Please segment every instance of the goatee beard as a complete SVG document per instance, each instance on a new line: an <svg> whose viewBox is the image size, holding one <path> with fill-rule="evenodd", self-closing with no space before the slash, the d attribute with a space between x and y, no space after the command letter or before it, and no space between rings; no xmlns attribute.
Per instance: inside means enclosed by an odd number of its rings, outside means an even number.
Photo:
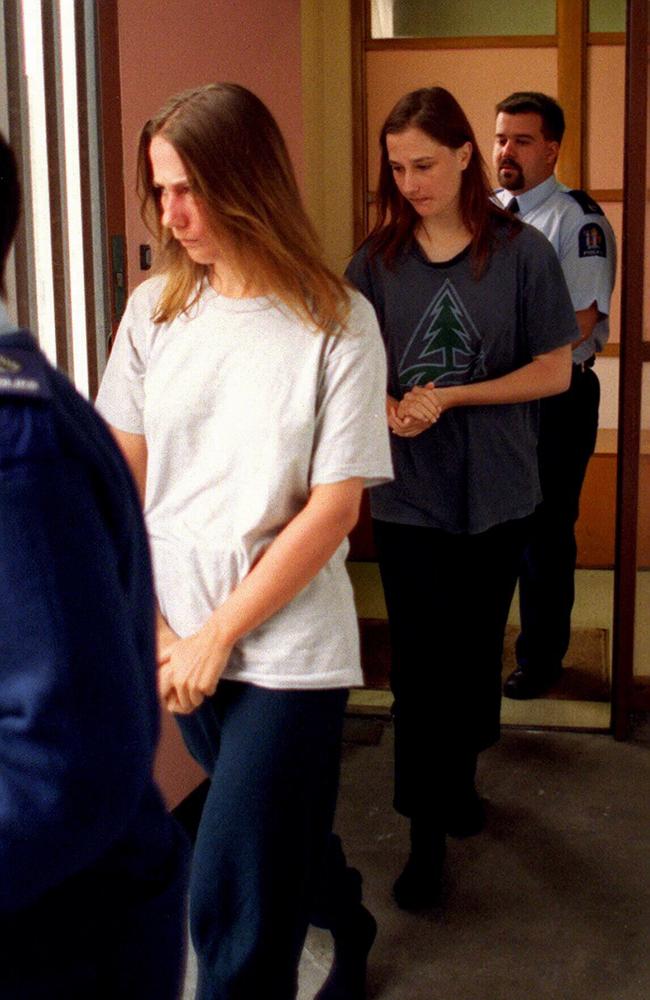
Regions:
<svg viewBox="0 0 650 1000"><path fill-rule="evenodd" d="M504 178L502 173L504 166L501 166L498 170L498 176L502 187L506 190L512 190L517 191L523 189L525 184L523 172L520 167L510 164L505 166L505 168L511 172L510 180Z"/></svg>

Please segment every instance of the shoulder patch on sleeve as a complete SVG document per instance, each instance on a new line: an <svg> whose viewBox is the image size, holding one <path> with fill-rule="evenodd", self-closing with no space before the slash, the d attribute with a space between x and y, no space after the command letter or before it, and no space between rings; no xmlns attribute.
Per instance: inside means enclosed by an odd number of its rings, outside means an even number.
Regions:
<svg viewBox="0 0 650 1000"><path fill-rule="evenodd" d="M583 210L585 214L605 215L599 204L591 198L587 191L576 189L565 192L569 195L578 203Z"/></svg>
<svg viewBox="0 0 650 1000"><path fill-rule="evenodd" d="M37 352L16 347L0 347L0 397L19 396L46 399L51 395L46 376L45 367L41 357Z"/></svg>
<svg viewBox="0 0 650 1000"><path fill-rule="evenodd" d="M584 225L580 230L578 236L579 258L591 257L607 257L607 248L605 235L601 226L593 222Z"/></svg>

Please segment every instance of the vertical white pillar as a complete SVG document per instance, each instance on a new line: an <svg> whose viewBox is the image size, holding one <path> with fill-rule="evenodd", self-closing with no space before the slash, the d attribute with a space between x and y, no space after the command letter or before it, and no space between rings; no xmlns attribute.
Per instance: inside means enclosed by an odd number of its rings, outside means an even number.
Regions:
<svg viewBox="0 0 650 1000"><path fill-rule="evenodd" d="M67 264L69 305L68 313L71 325L72 363L72 376L77 388L88 397L89 383L87 345L83 231L81 206L82 202L79 149L77 73L74 0L59 0L59 11L61 46L61 65L62 81L66 211L63 216L67 227L67 238L65 242L68 258Z"/></svg>
<svg viewBox="0 0 650 1000"><path fill-rule="evenodd" d="M52 280L52 250L50 224L50 206L47 151L45 145L46 127L41 0L23 0L22 7L24 54L28 107L28 127L30 158L31 194L31 229L33 241L36 286L37 334L40 345L53 364L57 361L53 278Z"/></svg>

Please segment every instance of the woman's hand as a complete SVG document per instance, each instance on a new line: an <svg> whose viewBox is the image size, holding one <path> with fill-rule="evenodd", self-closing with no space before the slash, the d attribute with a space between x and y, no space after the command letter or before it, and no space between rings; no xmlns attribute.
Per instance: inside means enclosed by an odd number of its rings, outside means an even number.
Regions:
<svg viewBox="0 0 650 1000"><path fill-rule="evenodd" d="M156 614L156 659L159 666L168 660L172 647L180 640L180 636L173 630L164 618L157 607Z"/></svg>
<svg viewBox="0 0 650 1000"><path fill-rule="evenodd" d="M223 642L215 632L213 620L209 619L205 626L193 635L174 641L167 649L164 659L159 659L158 686L162 702L171 713L189 714L201 704L205 698L213 694L230 656L232 645Z"/></svg>
<svg viewBox="0 0 650 1000"><path fill-rule="evenodd" d="M312 488L307 503L285 526L222 604L218 606L198 632L173 644L165 661L159 665L159 687L162 700L170 711L183 714L192 712L203 700L214 692L235 645L287 604L310 583L331 558L357 522L363 487L362 477L352 477L338 482L317 484Z"/></svg>
<svg viewBox="0 0 650 1000"><path fill-rule="evenodd" d="M388 394L386 400L386 411L388 427L393 432L401 436L409 436L405 433L408 429L408 421L404 421L399 415L399 401Z"/></svg>
<svg viewBox="0 0 650 1000"><path fill-rule="evenodd" d="M433 382L425 386L416 386L404 395L397 407L397 417L400 422L400 426L394 430L400 437L414 437L428 429L437 422L444 409L441 392L434 387Z"/></svg>

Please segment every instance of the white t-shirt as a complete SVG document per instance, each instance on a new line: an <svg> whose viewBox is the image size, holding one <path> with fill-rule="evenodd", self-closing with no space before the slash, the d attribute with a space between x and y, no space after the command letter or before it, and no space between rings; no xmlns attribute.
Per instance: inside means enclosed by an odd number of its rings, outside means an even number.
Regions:
<svg viewBox="0 0 650 1000"><path fill-rule="evenodd" d="M388 480L392 474L385 414L386 368L384 351L373 309L358 293L352 293L352 308L346 329L336 338L306 327L293 313L266 298L228 299L207 287L194 307L168 324L155 324L151 318L160 296L163 278L146 280L130 297L100 389L96 405L107 421L119 430L145 435L148 453L145 511L152 550L156 588L162 613L179 636L193 634L228 596L284 526L305 506L311 487L361 476L369 486ZM358 633L351 587L345 566L346 540L316 577L290 603L237 643L223 676L271 688L329 688L360 684Z"/></svg>

